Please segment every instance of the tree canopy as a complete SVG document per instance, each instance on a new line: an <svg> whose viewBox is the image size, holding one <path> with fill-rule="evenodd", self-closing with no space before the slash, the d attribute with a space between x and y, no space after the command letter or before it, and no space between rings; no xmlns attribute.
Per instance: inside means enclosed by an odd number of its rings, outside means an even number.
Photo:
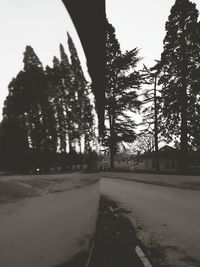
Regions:
<svg viewBox="0 0 200 267"><path fill-rule="evenodd" d="M68 33L68 44L70 56L70 61L65 51L63 45L60 45L60 59L53 57L53 67L48 66L44 69L42 64L34 50L31 46L27 46L25 50L23 59L24 67L10 83L8 88L9 92L4 104L3 113L3 120L1 124L1 133L0 146L4 154L9 154L15 147L15 153L11 153L17 162L17 155L26 155L27 160L25 165L27 169L34 167L49 167L53 164L61 164L56 159L58 154L68 155L65 153L71 153L75 158L75 153L88 153L91 146L91 142L95 140L94 121L94 109L90 94L91 89L89 84L86 80L79 60L77 51L72 39ZM9 162L4 161L4 167L8 168ZM9 165L17 167L13 160ZM17 133L13 138L13 131ZM9 161L9 156L6 160ZM6 153L6 146L8 149ZM30 159L28 164L28 158Z"/></svg>
<svg viewBox="0 0 200 267"><path fill-rule="evenodd" d="M133 50L122 53L120 47L119 43L115 35L115 29L111 24L107 22L106 49L106 77L105 75L106 88L105 93L106 91L105 118L106 118L105 125L107 126L104 138L104 143L109 147L110 153L111 167L114 167L114 156L117 150L117 145L123 141L128 143L135 141L135 131L134 133L135 124L134 120L130 114L128 114L128 111L132 113L139 109L140 105L140 101L138 99L137 91L140 87L140 73L135 69L140 59L138 56L138 49L134 48Z"/></svg>
<svg viewBox="0 0 200 267"><path fill-rule="evenodd" d="M176 0L176 1L172 8L167 22L166 23L166 35L164 39L164 45L161 57L161 72L160 83L162 86L162 98L163 102L162 107L162 114L164 119L163 123L162 132L168 140L172 140L175 135L180 141L181 151L186 152L188 144L192 144L196 150L199 146L199 110L199 76L196 74L199 72L200 62L200 37L198 29L199 27L198 20L198 10L196 9L196 5L188 0Z"/></svg>

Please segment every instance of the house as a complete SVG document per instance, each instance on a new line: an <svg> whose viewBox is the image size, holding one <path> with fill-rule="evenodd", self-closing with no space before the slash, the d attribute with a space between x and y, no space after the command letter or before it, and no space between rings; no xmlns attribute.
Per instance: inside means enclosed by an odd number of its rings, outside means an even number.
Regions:
<svg viewBox="0 0 200 267"><path fill-rule="evenodd" d="M155 153L157 152L147 152L143 154L138 156L135 162L135 170L147 170L151 171L156 170L156 156L158 157L159 167L160 170L163 171L176 171L178 168L178 164L177 155L178 151L171 147L167 145L166 145L160 149L159 150L157 154Z"/></svg>
<svg viewBox="0 0 200 267"><path fill-rule="evenodd" d="M152 171L156 170L156 159L158 159L159 166L159 170L161 171L168 172L174 172L178 171L181 160L182 153L174 148L167 145L165 145L165 146L160 149L159 150L157 154L154 150L154 152L147 152L141 155L137 156L135 163L135 170L141 170ZM189 167L192 170L200 169L200 153L194 152L188 152L187 155L187 159Z"/></svg>

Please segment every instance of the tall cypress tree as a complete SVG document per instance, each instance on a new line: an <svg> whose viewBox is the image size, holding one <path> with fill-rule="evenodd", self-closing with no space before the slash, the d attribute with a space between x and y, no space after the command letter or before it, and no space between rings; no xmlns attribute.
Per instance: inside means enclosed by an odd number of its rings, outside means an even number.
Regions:
<svg viewBox="0 0 200 267"><path fill-rule="evenodd" d="M26 169L28 166L28 160L29 142L27 133L26 120L23 115L25 108L25 101L21 98L21 94L23 94L23 88L17 86L18 81L18 77L22 75L21 71L16 78L12 79L8 87L9 93L4 103L3 112L3 119L0 126L0 145L1 163L1 167L6 170L13 171ZM18 88L20 90L15 90Z"/></svg>
<svg viewBox="0 0 200 267"><path fill-rule="evenodd" d="M42 65L34 51L30 46L27 46L24 55L24 70L19 72L15 79L13 79L9 85L9 94L6 99L4 106L3 113L4 118L3 129L9 131L13 127L16 131L16 138L12 138L17 142L17 138L22 147L25 147L25 144L29 144L27 149L33 149L38 152L42 152L47 146L46 141L48 137L48 132L46 128L45 118L44 113L43 107L47 108L47 102L45 101L46 79L42 67ZM18 144L14 145L12 140L12 146L18 148ZM22 136L20 140L20 135ZM22 143L22 138L24 140Z"/></svg>
<svg viewBox="0 0 200 267"><path fill-rule="evenodd" d="M41 152L45 150L47 146L46 143L46 135L47 137L46 128L46 115L44 111L44 108L47 103L46 98L47 100L47 83L42 64L31 46L27 46L24 55L24 73L22 81L22 85L24 89L24 94L26 95L29 105L27 110L30 129L30 136L32 144L32 148L36 150L37 152Z"/></svg>
<svg viewBox="0 0 200 267"><path fill-rule="evenodd" d="M57 57L53 57L53 69L48 66L46 67L46 71L48 78L48 83L49 83L48 87L51 88L50 101L52 104L54 116L56 137L56 150L60 152L66 152L66 116L64 98L64 90L65 92L64 83L64 78L62 78L61 67L60 68L61 63Z"/></svg>
<svg viewBox="0 0 200 267"><path fill-rule="evenodd" d="M73 100L73 108L72 106L74 117L74 121L75 129L74 136L79 143L80 148L81 146L81 140L83 136L85 140L85 148L87 147L87 143L91 140L94 134L94 127L93 129L94 123L93 116L92 111L93 113L93 108L89 97L88 84L85 78L81 65L76 48L71 37L68 32L68 44L71 57L72 81L72 90L74 99Z"/></svg>
<svg viewBox="0 0 200 267"><path fill-rule="evenodd" d="M74 140L74 130L75 132L74 125L74 107L75 95L73 86L73 82L74 78L71 63L70 65L68 57L67 55L62 44L60 44L60 55L61 59L60 66L60 72L62 83L62 89L63 109L65 120L65 126L63 124L63 127L65 127L65 141L66 141L66 135L68 140L68 144L66 143L65 146L69 145L68 146L70 152L72 148L72 144Z"/></svg>
<svg viewBox="0 0 200 267"><path fill-rule="evenodd" d="M15 118L19 121L21 125L26 131L29 142L29 146L33 149L38 152L46 151L50 148L55 140L55 136L53 116L53 109L51 104L49 101L49 92L47 80L47 76L45 74L43 69L42 64L35 53L32 47L27 46L24 54L24 70L19 72L15 79L12 80L9 86L9 94L5 102L4 109L4 116L10 116ZM55 150L55 143L54 145L53 145Z"/></svg>
<svg viewBox="0 0 200 267"><path fill-rule="evenodd" d="M73 75L72 86L72 93L71 95L72 99L70 100L72 104L72 108L74 116L74 122L73 120L74 128L74 138L80 145L80 139L82 132L82 127L83 115L82 111L83 101L82 97L86 86L86 81L83 74L80 62L76 48L71 37L68 32L68 45L71 56L70 55L71 61L71 66Z"/></svg>
<svg viewBox="0 0 200 267"><path fill-rule="evenodd" d="M161 58L161 75L160 82L162 85L163 113L163 117L165 120L163 132L166 137L171 138L174 136L180 137L180 148L184 155L188 149L188 143L191 143L192 139L200 138L195 136L197 132L195 129L194 121L199 122L199 105L198 101L199 89L199 85L198 81L194 79L194 75L199 67L200 61L200 51L199 34L197 30L197 26L198 12L196 8L196 5L188 0L177 0L171 10L166 26L166 35L164 41L164 46ZM182 167L187 165L182 162Z"/></svg>

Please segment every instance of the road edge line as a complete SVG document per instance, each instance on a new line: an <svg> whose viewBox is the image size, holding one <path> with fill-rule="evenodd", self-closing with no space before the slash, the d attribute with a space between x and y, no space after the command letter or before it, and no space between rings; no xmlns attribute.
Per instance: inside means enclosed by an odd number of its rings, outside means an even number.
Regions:
<svg viewBox="0 0 200 267"><path fill-rule="evenodd" d="M146 256L145 255L142 250L139 246L136 246L135 249L135 251L137 255L142 262L144 266L145 267L153 267Z"/></svg>
<svg viewBox="0 0 200 267"><path fill-rule="evenodd" d="M90 262L91 260L94 248L94 246L95 242L93 241L91 246L89 254L88 259L86 263L85 267L89 267Z"/></svg>

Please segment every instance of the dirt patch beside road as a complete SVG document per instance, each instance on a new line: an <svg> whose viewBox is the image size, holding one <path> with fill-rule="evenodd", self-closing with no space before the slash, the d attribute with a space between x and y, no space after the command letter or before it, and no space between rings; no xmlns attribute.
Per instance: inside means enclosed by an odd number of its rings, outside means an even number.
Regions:
<svg viewBox="0 0 200 267"><path fill-rule="evenodd" d="M31 197L43 195L51 193L58 193L83 187L98 182L98 175L94 174L90 174L78 172L77 173L73 173L45 175L15 175L7 177L8 176L0 176L0 203L5 203L10 201L14 201L28 197Z"/></svg>
<svg viewBox="0 0 200 267"><path fill-rule="evenodd" d="M118 207L117 203L105 197L101 197L99 210L99 214L97 222L97 227L96 231L95 242L92 256L88 267L120 267L124 266L129 267L141 267L143 266L141 262L138 258L135 252L135 248L138 243L135 230L130 220L122 215L127 211L123 210Z"/></svg>

